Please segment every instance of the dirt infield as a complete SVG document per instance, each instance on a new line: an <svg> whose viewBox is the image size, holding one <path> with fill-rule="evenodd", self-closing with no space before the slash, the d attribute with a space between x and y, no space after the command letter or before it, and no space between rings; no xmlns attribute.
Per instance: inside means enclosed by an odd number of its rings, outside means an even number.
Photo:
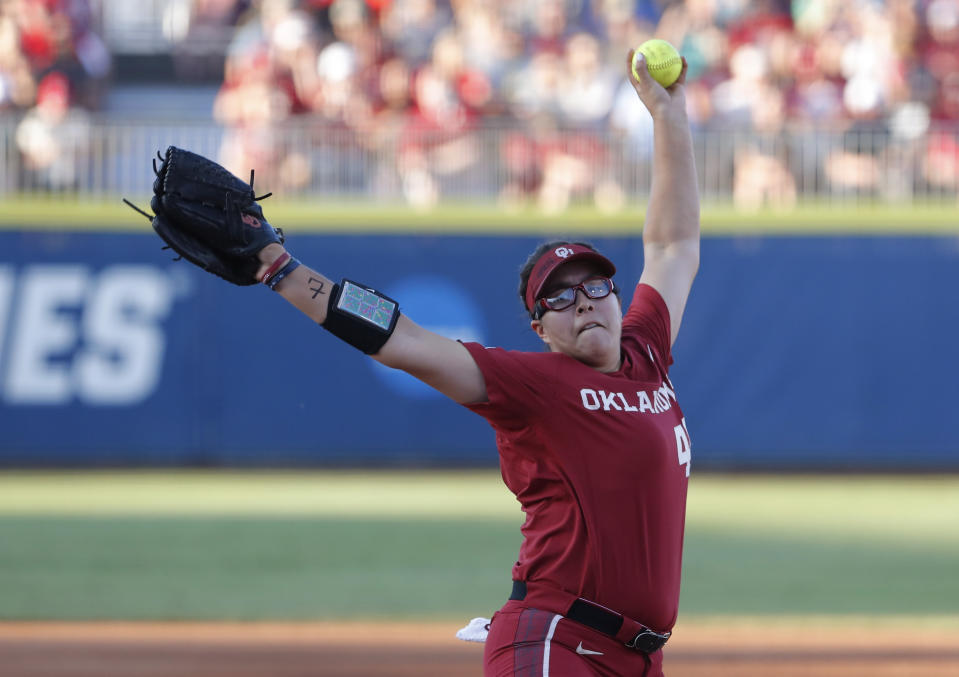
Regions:
<svg viewBox="0 0 959 677"><path fill-rule="evenodd" d="M253 624L61 623L0 623L0 674L4 677L289 677L464 677L481 675L482 646L455 640L456 623L386 624L354 623ZM834 677L954 677L959 674L959 627L860 627L852 630L835 624L738 622L679 625L667 648L665 666L668 677Z"/></svg>

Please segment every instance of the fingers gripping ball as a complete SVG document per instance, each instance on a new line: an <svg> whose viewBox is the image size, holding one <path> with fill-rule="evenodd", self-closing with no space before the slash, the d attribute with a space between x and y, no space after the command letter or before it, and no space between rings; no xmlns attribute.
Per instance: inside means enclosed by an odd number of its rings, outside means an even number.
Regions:
<svg viewBox="0 0 959 677"><path fill-rule="evenodd" d="M680 54L673 45L663 39L650 39L639 46L634 54L632 64L633 75L638 81L639 77L637 70L637 55L642 54L645 58L648 71L657 82L664 87L669 87L678 79L682 71L682 60Z"/></svg>

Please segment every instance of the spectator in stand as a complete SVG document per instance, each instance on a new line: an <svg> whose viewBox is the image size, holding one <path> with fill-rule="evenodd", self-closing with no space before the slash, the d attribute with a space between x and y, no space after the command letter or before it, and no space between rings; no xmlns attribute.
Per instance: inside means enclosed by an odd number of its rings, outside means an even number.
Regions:
<svg viewBox="0 0 959 677"><path fill-rule="evenodd" d="M19 34L19 42L22 53L28 62L32 72L39 73L52 68L56 57L56 32L58 25L62 30L63 22L55 20L55 16L50 12L46 3L26 0L14 0L4 4L5 11L16 21Z"/></svg>
<svg viewBox="0 0 959 677"><path fill-rule="evenodd" d="M564 53L570 28L565 0L540 0L536 2L528 2L524 4L528 12L525 40L529 51L533 53L550 53L560 55Z"/></svg>
<svg viewBox="0 0 959 677"><path fill-rule="evenodd" d="M465 172L476 165L480 157L480 145L475 133L475 123L489 99L490 87L484 75L466 65L458 33L454 27L439 35L434 43L430 62L421 67L414 76L413 85L414 112L405 132L399 160L404 181L404 193L410 203L420 206L433 205L443 193L464 188L470 179Z"/></svg>
<svg viewBox="0 0 959 677"><path fill-rule="evenodd" d="M181 39L175 42L172 55L178 76L185 79L205 78L218 71L222 65L220 58L224 46L228 44L238 21L250 8L252 0L190 0L188 24ZM173 7L169 7L168 12L176 11Z"/></svg>
<svg viewBox="0 0 959 677"><path fill-rule="evenodd" d="M669 4L663 11L662 17L651 33L643 38L657 36L671 41L687 59L690 79L695 80L704 79L713 83L725 68L725 61L729 54L727 35L731 24L740 19L745 12L760 12L759 8L751 9L754 5L726 5L724 15L720 16L720 4L712 0L687 0L683 2Z"/></svg>
<svg viewBox="0 0 959 677"><path fill-rule="evenodd" d="M540 206L550 211L560 211L576 199L587 198L604 207L611 207L619 202L620 187L612 176L601 134L606 129L621 75L604 60L598 40L588 32L572 34L567 41L563 69L563 84L558 94L557 101L563 132L563 142L552 148L544 159L543 184L540 195Z"/></svg>
<svg viewBox="0 0 959 677"><path fill-rule="evenodd" d="M589 33L580 32L571 36L566 43L563 67L563 86L558 94L558 107L564 123L570 126L595 131L605 128L617 88L622 79L621 74L603 59L599 41Z"/></svg>
<svg viewBox="0 0 959 677"><path fill-rule="evenodd" d="M402 189L402 178L399 172L398 152L412 113L411 102L412 98L411 87L412 75L406 62L397 56L387 60L380 69L376 93L373 100L373 112L365 128L358 129L357 142L369 152L374 162L374 168L371 173L370 188L373 195L399 194Z"/></svg>
<svg viewBox="0 0 959 677"><path fill-rule="evenodd" d="M519 32L507 22L507 10L504 0L493 2L482 0L453 0L452 5L457 32L463 52L463 60L485 79L491 89L484 114L498 116L504 114L500 93L503 79L523 56L524 44Z"/></svg>
<svg viewBox="0 0 959 677"><path fill-rule="evenodd" d="M22 187L27 190L42 189L54 191L79 189L79 172L88 157L90 127L89 116L83 109L70 105L70 83L62 73L50 72L38 84L36 105L28 111L17 127L15 135L16 144L21 156L23 170Z"/></svg>
<svg viewBox="0 0 959 677"><path fill-rule="evenodd" d="M58 59L53 67L69 74L72 73L71 84L77 94L75 104L91 110L98 109L106 92L112 67L112 58L106 44L93 29L94 18L89 0L53 0L49 4L59 7L55 16L62 16L67 26L61 36L62 41L59 45Z"/></svg>
<svg viewBox="0 0 959 677"><path fill-rule="evenodd" d="M433 44L437 37L451 24L451 14L434 0L392 0L385 9L380 18L380 30L383 37L393 48L397 56L403 59L414 69L423 65L431 59Z"/></svg>
<svg viewBox="0 0 959 677"><path fill-rule="evenodd" d="M925 31L919 35L917 52L924 72L929 75L934 86L927 93L927 103L931 120L938 125L954 123L959 119L959 3L955 0L929 0L920 4L924 6L923 16ZM923 177L927 185L936 190L954 191L959 190L959 144L956 140L956 135L947 128L933 127L926 138L921 164Z"/></svg>
<svg viewBox="0 0 959 677"><path fill-rule="evenodd" d="M933 78L938 88L953 74L959 72L959 3L955 0L929 0L919 4L924 7L923 15L925 30L919 39L918 51L922 66ZM949 97L938 95L928 102L932 106L933 119L956 119L956 111L949 106Z"/></svg>
<svg viewBox="0 0 959 677"><path fill-rule="evenodd" d="M220 158L220 163L239 176L247 175L250 168L256 168L261 185L279 186L278 163L283 151L278 123L288 120L292 106L289 90L280 83L273 69L274 62L268 47L260 46L250 51L232 53L227 57L224 82L214 102L213 114L215 119L226 127Z"/></svg>
<svg viewBox="0 0 959 677"><path fill-rule="evenodd" d="M500 193L500 201L505 205L519 205L542 194L545 174L545 161L549 148L556 146L557 124L559 109L557 94L561 89L562 61L560 56L546 50L532 55L524 67L507 78L504 83L504 95L510 117L520 123L501 139L500 157L506 174L506 181Z"/></svg>
<svg viewBox="0 0 959 677"><path fill-rule="evenodd" d="M36 83L28 61L20 49L18 28L14 19L6 10L7 4L0 7L0 111L7 109L21 109L29 107L35 99Z"/></svg>
<svg viewBox="0 0 959 677"><path fill-rule="evenodd" d="M20 51L36 81L54 70L67 78L71 92L71 99L74 105L94 109L99 106L111 67L111 59L107 48L92 28L92 14L88 0L49 0L45 2L30 0L7 0L0 10L4 16L14 20Z"/></svg>
<svg viewBox="0 0 959 677"><path fill-rule="evenodd" d="M331 33L316 62L319 78L319 97L314 101L313 110L338 126L354 131L361 127L366 128L366 123L373 113L374 100L377 95L379 67L383 60L382 42L378 37L375 26L376 16L370 11L362 0L336 0L329 7L329 21Z"/></svg>
<svg viewBox="0 0 959 677"><path fill-rule="evenodd" d="M258 12L250 13L236 32L227 52L224 81L214 103L214 118L226 128L219 158L222 164L238 175L244 176L254 167L260 184L283 190L298 190L308 185L312 174L310 161L299 148L292 147L281 127L295 114L312 111L318 86L317 61L317 38L312 17L299 9L292 0L263 0Z"/></svg>

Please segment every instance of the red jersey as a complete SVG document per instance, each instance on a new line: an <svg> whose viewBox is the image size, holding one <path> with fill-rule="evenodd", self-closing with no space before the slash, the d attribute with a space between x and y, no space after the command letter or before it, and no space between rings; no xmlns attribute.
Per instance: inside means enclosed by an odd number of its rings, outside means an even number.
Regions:
<svg viewBox="0 0 959 677"><path fill-rule="evenodd" d="M690 465L690 445L685 423L666 371L671 363L669 311L657 290L640 283L623 321L621 369L604 374L562 353L529 353L465 344L484 375L489 401L466 406L488 420L495 430L503 478L526 514L519 557L513 569L513 579L553 586L613 609L661 632L673 628L678 610L687 485Z"/></svg>

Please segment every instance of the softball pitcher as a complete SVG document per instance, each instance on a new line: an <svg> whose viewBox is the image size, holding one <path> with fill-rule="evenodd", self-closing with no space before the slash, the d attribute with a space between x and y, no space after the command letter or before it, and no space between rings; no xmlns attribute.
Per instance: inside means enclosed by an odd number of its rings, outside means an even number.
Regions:
<svg viewBox="0 0 959 677"><path fill-rule="evenodd" d="M685 61L680 79L666 90L642 66L634 76L629 53L626 73L654 121L654 163L651 193L643 235L645 262L629 307L623 312L613 263L586 243L559 241L540 245L521 270L519 294L545 352L525 353L455 341L425 330L400 312L400 301L345 277L339 283L300 263L284 248L282 235L265 220L251 186L204 158L172 146L161 159L153 194L153 227L169 246L192 262L236 284L266 284L331 333L389 367L404 370L485 418L495 430L504 481L527 514L509 598L491 620L483 664L486 676L662 675L662 651L677 617L687 486L691 462L690 437L669 373L674 343L699 261L699 199L685 99Z"/></svg>

